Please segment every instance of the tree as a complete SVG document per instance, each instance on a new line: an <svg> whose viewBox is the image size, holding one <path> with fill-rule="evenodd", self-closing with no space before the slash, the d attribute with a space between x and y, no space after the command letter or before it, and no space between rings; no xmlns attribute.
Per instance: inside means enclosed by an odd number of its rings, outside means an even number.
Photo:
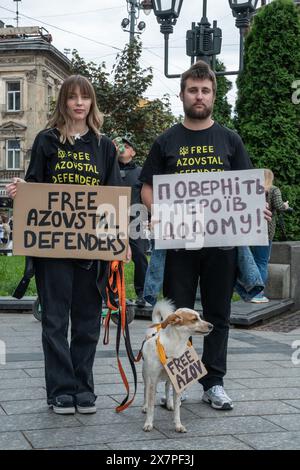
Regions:
<svg viewBox="0 0 300 470"><path fill-rule="evenodd" d="M233 128L233 121L231 115L232 107L229 103L227 97L228 92L232 89L232 83L224 76L217 76L217 92L214 107L213 117L217 122L230 128ZM216 67L216 71L225 71L225 66L221 61L217 60Z"/></svg>
<svg viewBox="0 0 300 470"><path fill-rule="evenodd" d="M164 95L161 99L150 101L143 95L152 83L153 77L152 68L143 69L139 62L142 50L141 43L135 40L133 44L126 45L122 53L117 55L115 64L112 69L111 80L108 79L110 75L106 70L104 61L99 65L92 62L87 62L79 56L77 50L73 51L72 68L73 73L79 73L89 78L95 89L98 104L100 109L104 114L104 121L103 132L112 138L118 135L131 134L137 147L137 159L141 162L145 159L154 140L157 136L176 122L176 118L172 114L168 95Z"/></svg>
<svg viewBox="0 0 300 470"><path fill-rule="evenodd" d="M284 199L288 199L295 212L292 217L286 217L288 237L293 240L300 239L300 185L300 104L296 105L292 99L293 90L292 86L300 77L300 18L299 11L292 0L274 0L259 11L255 17L250 31L247 36L245 43L245 68L238 79L237 126L256 167L269 168L275 173L275 183L281 189Z"/></svg>

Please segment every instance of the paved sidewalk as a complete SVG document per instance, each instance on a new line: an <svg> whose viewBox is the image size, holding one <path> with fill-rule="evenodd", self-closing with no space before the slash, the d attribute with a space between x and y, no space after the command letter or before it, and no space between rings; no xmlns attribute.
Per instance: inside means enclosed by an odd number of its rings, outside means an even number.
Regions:
<svg viewBox="0 0 300 470"><path fill-rule="evenodd" d="M69 449L142 450L251 449L300 449L300 365L292 365L292 353L300 360L300 327L287 333L257 330L230 329L228 373L225 382L225 388L234 401L235 407L232 411L215 411L201 401L201 387L195 385L189 390L188 399L182 406L182 421L189 431L185 434L177 434L173 428L173 415L157 405L155 416L155 430L146 434L142 429L145 417L141 412L143 389L140 363L138 367L138 393L134 403L129 409L119 414L115 413L115 407L126 395L118 370L114 350L114 341L116 326L112 324L110 346L99 344L94 368L98 410L96 415L59 416L48 410L45 399L43 360L41 345L41 325L31 314L0 314L0 449ZM146 328L150 322L136 318L130 327L133 350L138 351ZM196 349L201 350L201 340L194 338ZM4 343L6 347L6 364L2 365ZM291 344L298 339L298 354ZM132 380L129 364L128 377ZM123 364L128 364L124 356Z"/></svg>

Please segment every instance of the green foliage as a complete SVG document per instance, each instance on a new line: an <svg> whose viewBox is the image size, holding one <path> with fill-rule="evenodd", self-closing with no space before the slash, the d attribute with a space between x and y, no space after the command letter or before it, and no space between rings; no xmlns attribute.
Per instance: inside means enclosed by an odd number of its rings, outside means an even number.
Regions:
<svg viewBox="0 0 300 470"><path fill-rule="evenodd" d="M227 99L227 94L232 88L232 83L224 76L217 76L217 91L216 98L214 106L213 118L219 123L227 127L232 128L234 127L231 115L232 107L229 103ZM224 71L225 67L223 63L217 60L216 71Z"/></svg>
<svg viewBox="0 0 300 470"><path fill-rule="evenodd" d="M299 10L292 0L275 0L261 9L255 17L250 31L245 42L245 69L238 79L237 122L237 128L243 139L256 167L269 168L274 172L276 185L281 189L284 200L288 199L295 211L292 216L286 217L287 233L291 240L300 240L300 126L300 104L296 105L292 100L293 89L291 84L300 78L300 17Z"/></svg>
<svg viewBox="0 0 300 470"><path fill-rule="evenodd" d="M132 134L137 148L137 160L141 162L145 159L153 142L157 136L176 122L176 118L172 115L168 95L164 95L162 99L149 100L143 95L152 83L153 75L151 67L144 69L140 66L139 60L142 52L142 44L136 40L132 45L126 45L122 53L118 54L111 74L107 73L104 61L99 65L92 62L86 62L81 58L76 50L73 51L72 68L74 73L82 74L90 80L95 88L98 104L105 117L103 132L113 139L116 135Z"/></svg>

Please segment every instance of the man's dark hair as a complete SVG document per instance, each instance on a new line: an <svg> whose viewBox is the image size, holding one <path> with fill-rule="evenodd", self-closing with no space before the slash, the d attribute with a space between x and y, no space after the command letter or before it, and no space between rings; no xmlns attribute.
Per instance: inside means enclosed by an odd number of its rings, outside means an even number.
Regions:
<svg viewBox="0 0 300 470"><path fill-rule="evenodd" d="M186 85L186 81L190 78L195 80L199 79L202 80L209 79L212 83L212 85L214 96L216 95L217 85L215 73L211 69L209 65L205 61L199 60L186 71L182 74L180 88L181 86L181 92L183 93L185 89Z"/></svg>

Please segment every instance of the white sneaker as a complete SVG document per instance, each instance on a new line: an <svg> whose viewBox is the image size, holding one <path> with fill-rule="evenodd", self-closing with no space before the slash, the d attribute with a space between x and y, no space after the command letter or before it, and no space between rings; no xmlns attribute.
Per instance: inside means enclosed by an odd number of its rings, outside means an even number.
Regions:
<svg viewBox="0 0 300 470"><path fill-rule="evenodd" d="M233 409L233 406L232 401L228 395L226 393L222 385L215 385L203 393L202 400L207 403L209 403L212 408L222 410L229 410Z"/></svg>
<svg viewBox="0 0 300 470"><path fill-rule="evenodd" d="M269 301L269 299L267 297L263 296L255 296L257 297L253 297L250 301L250 302L259 304L260 303L268 303Z"/></svg>

